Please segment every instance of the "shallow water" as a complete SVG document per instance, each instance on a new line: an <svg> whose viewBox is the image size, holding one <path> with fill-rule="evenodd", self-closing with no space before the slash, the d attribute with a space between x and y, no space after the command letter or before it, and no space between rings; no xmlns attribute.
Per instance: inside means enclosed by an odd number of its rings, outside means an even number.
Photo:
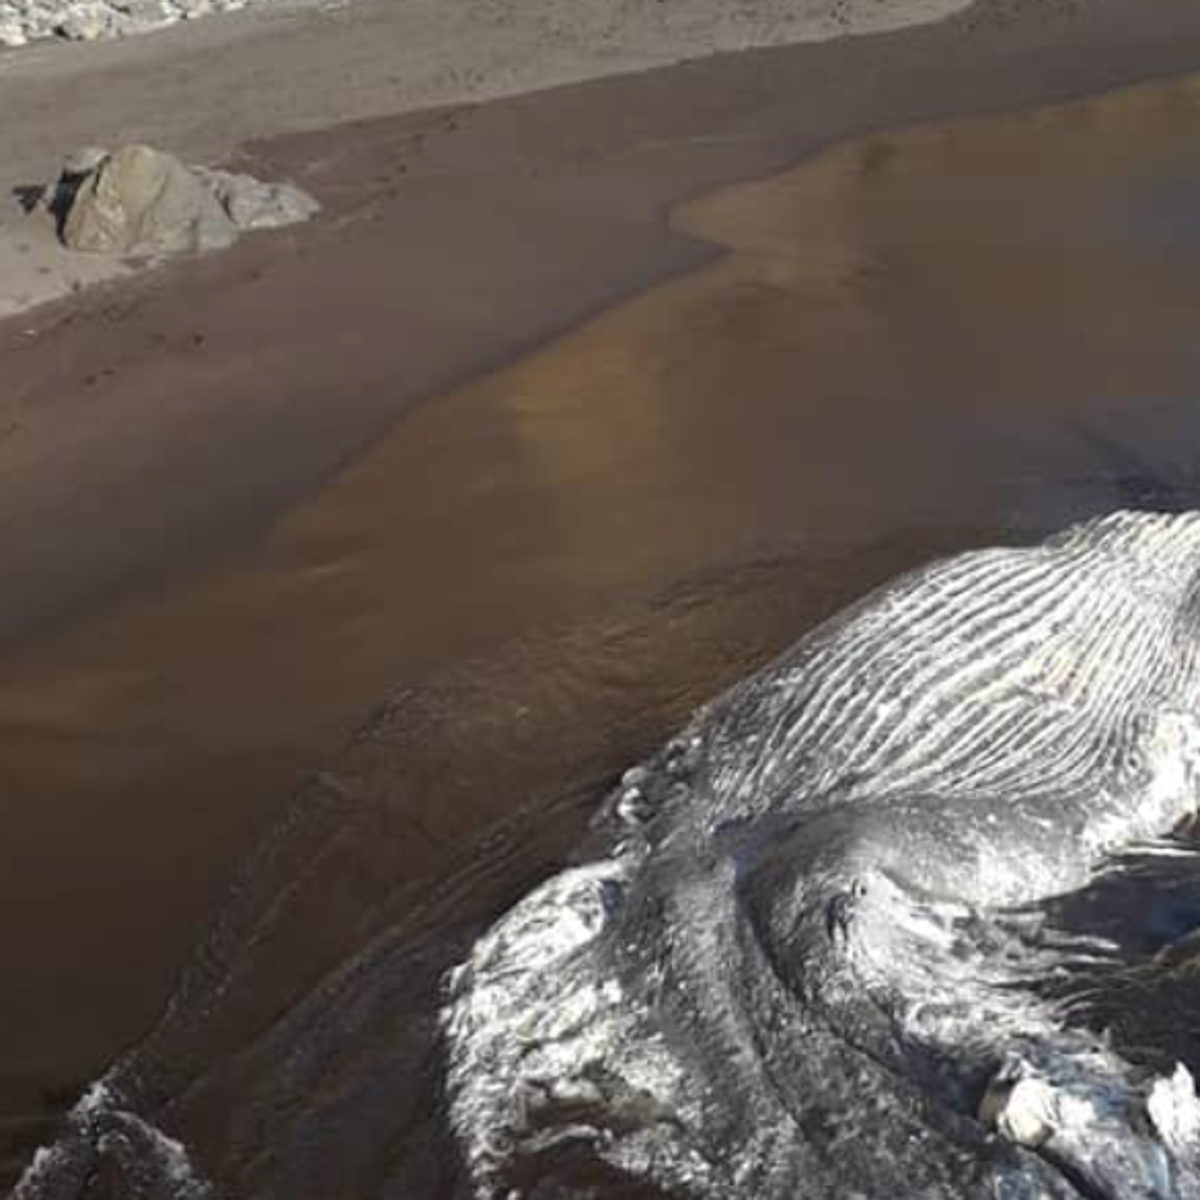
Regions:
<svg viewBox="0 0 1200 1200"><path fill-rule="evenodd" d="M416 411L364 460L262 539L204 572L26 649L6 662L0 693L6 840L0 851L0 931L7 953L0 1098L14 1163L67 1098L121 1043L155 1029L133 1057L145 1099L221 1181L249 1196L440 1195L453 1187L436 1109L439 1064L429 1036L437 976L477 926L569 851L593 802L614 775L676 727L694 705L781 648L825 613L897 570L948 549L1037 533L1114 505L1197 503L1200 276L1200 83L1178 83L1066 107L876 137L835 149L791 174L702 198L677 217L682 228L732 247L722 261L613 310L529 359ZM175 967L201 945L162 1023L154 1021ZM389 692L395 698L339 756L337 746ZM278 797L325 764L334 766L280 807ZM261 846L230 888L232 862L252 842Z"/></svg>

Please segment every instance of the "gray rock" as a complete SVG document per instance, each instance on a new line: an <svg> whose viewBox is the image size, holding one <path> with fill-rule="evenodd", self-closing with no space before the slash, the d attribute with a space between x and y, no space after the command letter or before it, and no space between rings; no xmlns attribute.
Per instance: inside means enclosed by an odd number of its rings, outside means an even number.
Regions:
<svg viewBox="0 0 1200 1200"><path fill-rule="evenodd" d="M39 205L54 217L60 231L82 185L109 157L109 151L103 147L89 146L74 151L64 159L58 179L43 190Z"/></svg>
<svg viewBox="0 0 1200 1200"><path fill-rule="evenodd" d="M20 47L39 40L55 38L89 41L129 36L212 14L236 12L248 6L252 0L0 0L0 49ZM271 0L254 0L255 3L267 3Z"/></svg>
<svg viewBox="0 0 1200 1200"><path fill-rule="evenodd" d="M57 32L70 40L93 41L112 35L117 29L116 13L103 3L87 3L76 5L68 9L57 27Z"/></svg>
<svg viewBox="0 0 1200 1200"><path fill-rule="evenodd" d="M121 148L104 161L79 187L62 225L62 239L72 249L93 253L159 256L175 253L216 249L231 245L237 239L237 227L210 188L177 158L146 146L136 145Z"/></svg>
<svg viewBox="0 0 1200 1200"><path fill-rule="evenodd" d="M169 24L178 19L173 6L165 0L116 0L114 6L124 19L122 23L122 29L147 30Z"/></svg>
<svg viewBox="0 0 1200 1200"><path fill-rule="evenodd" d="M108 149L96 146L87 146L78 149L67 155L62 164L61 172L63 178L79 180L92 173L104 163L110 156Z"/></svg>
<svg viewBox="0 0 1200 1200"><path fill-rule="evenodd" d="M201 167L189 167L173 156L143 145L131 145L112 153L102 147L87 147L73 152L64 162L58 181L47 189L42 203L57 219L62 240L70 248L91 253L162 257L173 253L219 249L234 243L240 232L276 228L307 220L320 208L311 196L290 183L264 183L249 175Z"/></svg>
<svg viewBox="0 0 1200 1200"><path fill-rule="evenodd" d="M0 13L0 47L14 48L24 46L28 41L22 22L14 16L10 16Z"/></svg>
<svg viewBox="0 0 1200 1200"><path fill-rule="evenodd" d="M278 228L306 221L319 210L319 205L312 197L296 186L288 183L264 183L248 175L219 170L196 168L197 175L209 186L230 218L243 231Z"/></svg>

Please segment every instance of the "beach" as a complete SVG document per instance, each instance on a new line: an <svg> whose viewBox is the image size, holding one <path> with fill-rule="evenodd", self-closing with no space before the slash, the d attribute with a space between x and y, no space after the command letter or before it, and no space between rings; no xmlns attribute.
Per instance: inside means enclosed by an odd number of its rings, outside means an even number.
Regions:
<svg viewBox="0 0 1200 1200"><path fill-rule="evenodd" d="M870 505L814 472L873 421L883 447L914 436L911 417L884 419L888 395L904 395L934 431L970 387L982 411L997 412L1007 393L1072 412L1073 395L1115 406L1139 386L1168 401L1187 392L1179 362L1138 353L1031 357L980 390L966 350L923 410L939 343L933 338L846 383L836 354L805 383L807 403L855 404L843 423L785 406L790 359L771 377L656 372L655 351L704 325L703 281L740 260L780 262L780 245L839 245L843 226L795 227L771 214L831 210L873 161L868 144L821 176L833 197L767 181L757 207L735 183L774 176L846 137L1070 98L1200 67L1200 15L1190 3L1093 0L1081 6L984 2L927 25L656 65L683 54L650 44L647 60L616 56L613 78L569 55L545 68L388 90L383 8L280 12L108 46L34 49L0 62L0 136L13 139L6 172L39 179L71 145L132 135L302 183L326 205L317 223L245 242L231 252L106 283L0 323L0 554L6 584L0 599L0 737L8 742L2 914L10 977L2 1094L16 1160L72 1092L149 1029L245 857L327 763L349 780L346 805L380 840L374 865L360 825L320 852L346 880L307 896L291 883L305 837L320 847L338 819L323 817L256 879L302 898L281 924L279 959L254 963L252 996L222 1030L193 1033L198 1059L219 1061L396 921L429 928L413 897L496 825L540 830L471 902L484 914L566 851L599 787L707 697L863 587L927 555L997 532L997 498L928 460L929 496L905 496L902 537L886 521L902 483L888 454L865 455L861 471L878 479ZM187 1129L240 1179L223 1120L238 1073L193 1091ZM416 696L387 752L338 751L373 706L406 687ZM782 397L767 424L780 448L736 438L738 387ZM813 362L832 336L879 346L827 302L802 310ZM752 331L757 297L795 282L752 273L713 285L744 298ZM674 279L682 291L669 319L619 315ZM790 486L788 439L812 440L810 492ZM524 813L565 790L574 796L554 837ZM658 381L665 395L699 394L698 411L647 419ZM101 90L104 103L51 113L49 96ZM965 174L1019 161L1001 140ZM971 449L966 462L1026 461L1016 450ZM686 421L728 423L730 436L691 436ZM624 478L625 508L590 481ZM708 492L698 533L680 506ZM935 287L969 292L950 261ZM887 190L878 212L854 211L870 230L885 220ZM559 495L554 521L542 513L543 495Z"/></svg>
<svg viewBox="0 0 1200 1200"><path fill-rule="evenodd" d="M557 0L529 0L517 6L485 0L332 3L301 0L270 0L241 12L129 38L83 46L40 42L18 52L0 53L0 107L6 115L0 139L0 193L6 197L52 180L63 157L77 148L108 145L114 138L166 143L174 153L209 162L235 156L248 141L404 112L461 106L762 46L815 42L935 21L963 7L965 0L811 0L790 4L777 0L750 5L693 0L665 5L656 0L626 0L617 8L580 9ZM125 263L62 254L48 225L21 219L12 203L0 219L0 318L127 271Z"/></svg>

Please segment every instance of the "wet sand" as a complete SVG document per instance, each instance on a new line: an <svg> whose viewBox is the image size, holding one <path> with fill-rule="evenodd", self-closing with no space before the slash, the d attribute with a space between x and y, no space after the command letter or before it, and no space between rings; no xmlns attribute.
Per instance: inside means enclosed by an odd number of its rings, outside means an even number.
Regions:
<svg viewBox="0 0 1200 1200"><path fill-rule="evenodd" d="M442 1159L406 1122L421 1105L432 981L453 940L566 851L602 785L707 697L874 581L933 553L998 537L1026 537L1088 512L1137 501L1195 502L1194 315L1200 308L1200 249L1190 148L1200 125L1200 85L1182 81L1097 102L865 138L780 177L716 192L678 210L674 246L725 245L732 253L607 311L539 352L412 411L373 451L271 529L200 573L185 574L9 652L0 689L5 795L13 798L3 858L13 975L2 1047L9 1111L29 1115L32 1089L66 1089L152 1022L170 975L216 902L239 849L253 842L288 787L322 761L336 766L299 792L249 865L172 1009L139 1058L182 1131L224 1179L256 1194L319 1195L350 1161L365 1162L362 1195L379 1186L381 1145L408 1187L445 1187ZM333 748L377 699L395 698L339 760ZM337 965L343 972L284 1022L278 1017ZM316 1165L297 1147L317 1129L333 1130ZM338 1095L355 1115L330 1119Z"/></svg>
<svg viewBox="0 0 1200 1200"><path fill-rule="evenodd" d="M1196 65L1200 12L1189 0L1162 0L1151 23L1136 0L1092 0L1085 6L988 0L958 19L896 34L727 57L478 106L359 124L248 148L243 161L266 176L295 176L328 203L327 219L315 226L246 244L226 256L176 268L0 327L4 393L0 400L0 556L7 584L0 598L0 641L10 641L137 581L158 577L267 522L372 442L408 405L511 358L653 280L696 266L717 252L712 246L664 233L662 215L672 204L729 180L776 171L840 135L954 113L1067 96Z"/></svg>

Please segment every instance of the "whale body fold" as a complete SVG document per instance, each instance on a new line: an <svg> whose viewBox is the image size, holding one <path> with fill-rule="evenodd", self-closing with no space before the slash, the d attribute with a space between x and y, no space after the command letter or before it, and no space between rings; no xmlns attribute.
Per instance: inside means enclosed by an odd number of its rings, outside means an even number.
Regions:
<svg viewBox="0 0 1200 1200"><path fill-rule="evenodd" d="M604 806L586 856L533 891L485 932L449 979L443 1017L451 1119L478 1197L685 1196L782 1200L1097 1197L1126 1200L1200 1197L1200 1106L1186 1066L1165 1075L1121 1058L1101 1035L1077 1026L1036 985L1075 957L1105 954L1104 945L1047 938L1032 905L1086 886L1115 852L1160 837L1196 810L1200 779L1200 514L1117 513L1071 529L1035 547L983 549L937 562L894 581L806 635L789 653L702 709L677 737L626 776Z"/></svg>

